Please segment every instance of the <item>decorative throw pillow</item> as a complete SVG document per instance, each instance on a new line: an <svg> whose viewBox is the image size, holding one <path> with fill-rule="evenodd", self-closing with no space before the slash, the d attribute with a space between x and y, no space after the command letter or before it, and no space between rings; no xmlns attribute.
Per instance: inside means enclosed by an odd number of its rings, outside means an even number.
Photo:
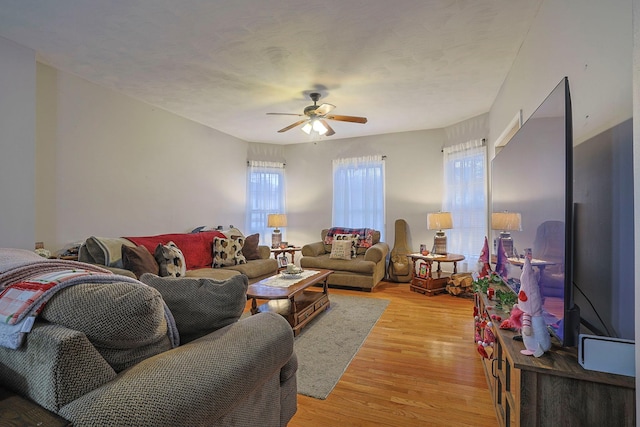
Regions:
<svg viewBox="0 0 640 427"><path fill-rule="evenodd" d="M242 253L242 249L244 244L244 238L240 237L234 238L224 238L214 237L213 246L213 268L216 268L241 264L245 264L247 261L245 257Z"/></svg>
<svg viewBox="0 0 640 427"><path fill-rule="evenodd" d="M331 259L336 259L351 260L351 249L352 243L348 240L333 240L330 256Z"/></svg>
<svg viewBox="0 0 640 427"><path fill-rule="evenodd" d="M359 236L358 234L335 234L333 237L333 242L338 241L350 241L351 243L351 257L354 258L356 257L357 244Z"/></svg>
<svg viewBox="0 0 640 427"><path fill-rule="evenodd" d="M255 233L246 237L244 243L242 250L242 254L243 254L247 261L250 260L256 260L261 258L260 255L258 245L259 247L259 233Z"/></svg>
<svg viewBox="0 0 640 427"><path fill-rule="evenodd" d="M143 273L152 273L157 275L159 272L159 266L156 260L146 247L142 246L132 247L123 244L121 249L123 265L124 269L132 271L138 280Z"/></svg>
<svg viewBox="0 0 640 427"><path fill-rule="evenodd" d="M246 304L246 293L248 286L248 280L247 276L240 274L225 280L218 280L206 278L163 278L150 274L144 274L141 278L142 282L158 290L174 317L180 337L180 344L184 344L237 321L242 314Z"/></svg>
<svg viewBox="0 0 640 427"><path fill-rule="evenodd" d="M184 277L186 274L186 265L184 256L182 252L174 242L170 241L165 245L160 244L155 248L154 256L159 266L159 270L160 276L167 277L165 276L176 277Z"/></svg>

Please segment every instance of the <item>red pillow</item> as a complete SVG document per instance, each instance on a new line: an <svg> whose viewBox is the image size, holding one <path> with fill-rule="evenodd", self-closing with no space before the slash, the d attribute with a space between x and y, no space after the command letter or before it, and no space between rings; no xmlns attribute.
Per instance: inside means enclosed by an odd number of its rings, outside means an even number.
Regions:
<svg viewBox="0 0 640 427"><path fill-rule="evenodd" d="M185 257L186 269L190 270L202 268L210 268L213 263L213 247L212 243L214 237L225 237L222 233L216 230L197 233L186 233L166 234L153 236L137 237L125 237L129 240L136 244L146 247L149 251L153 253L158 244L165 244L172 241L179 247Z"/></svg>

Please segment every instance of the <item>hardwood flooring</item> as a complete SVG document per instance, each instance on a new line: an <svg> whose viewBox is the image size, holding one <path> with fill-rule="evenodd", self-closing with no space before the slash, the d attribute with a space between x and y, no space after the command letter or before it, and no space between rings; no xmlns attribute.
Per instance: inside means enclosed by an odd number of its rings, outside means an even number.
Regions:
<svg viewBox="0 0 640 427"><path fill-rule="evenodd" d="M356 295L365 298L389 299L390 303L335 388L325 401L298 394L298 411L289 424L290 427L325 426L455 426L492 427L498 425L478 353L473 342L473 302L471 298L451 296L445 293L431 297L410 291L408 284L383 282L371 293L330 288L330 294Z"/></svg>

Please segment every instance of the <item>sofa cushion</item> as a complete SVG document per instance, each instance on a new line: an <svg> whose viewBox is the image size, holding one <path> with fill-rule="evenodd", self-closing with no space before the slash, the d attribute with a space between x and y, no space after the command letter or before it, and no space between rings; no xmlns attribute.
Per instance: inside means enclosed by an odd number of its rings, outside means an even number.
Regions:
<svg viewBox="0 0 640 427"><path fill-rule="evenodd" d="M242 264L246 264L247 260L242 253L242 249L244 242L244 237L224 238L214 237L213 242L213 267L216 268Z"/></svg>
<svg viewBox="0 0 640 427"><path fill-rule="evenodd" d="M156 260L146 247L142 246L132 247L123 244L121 249L122 253L122 258L123 268L132 271L138 279L142 274L147 273L159 274L159 266Z"/></svg>
<svg viewBox="0 0 640 427"><path fill-rule="evenodd" d="M365 261L363 255L359 255L354 259L352 258L348 260L330 258L330 254L329 253L314 257L308 256L303 257L300 262L301 266L306 269L323 269L332 270L335 272L345 272L370 275L374 273L376 267L376 263L372 261Z"/></svg>
<svg viewBox="0 0 640 427"><path fill-rule="evenodd" d="M255 233L246 237L244 243L242 250L242 254L243 254L247 261L261 259L258 247L259 247L259 240L260 236L259 233Z"/></svg>
<svg viewBox="0 0 640 427"><path fill-rule="evenodd" d="M239 274L226 280L219 280L203 278L164 278L149 274L144 274L140 280L159 291L173 315L180 335L180 343L184 344L237 321L243 312L246 304L246 293L248 285L247 276Z"/></svg>
<svg viewBox="0 0 640 427"><path fill-rule="evenodd" d="M142 360L170 349L171 345L167 332L167 323L164 310L164 303L160 294L157 290L138 282L117 282L113 283L86 283L70 286L59 291L46 304L41 314L42 318L52 323L56 323L71 329L83 332L101 355L117 372L136 364Z"/></svg>
<svg viewBox="0 0 640 427"><path fill-rule="evenodd" d="M159 244L155 250L154 256L159 266L159 274L164 277L168 276L175 277L184 277L186 273L186 265L184 256L182 252L174 242L170 241L165 245Z"/></svg>
<svg viewBox="0 0 640 427"><path fill-rule="evenodd" d="M351 240L334 240L332 245L332 249L330 253L330 258L333 259L351 260L352 257L351 252L352 243Z"/></svg>

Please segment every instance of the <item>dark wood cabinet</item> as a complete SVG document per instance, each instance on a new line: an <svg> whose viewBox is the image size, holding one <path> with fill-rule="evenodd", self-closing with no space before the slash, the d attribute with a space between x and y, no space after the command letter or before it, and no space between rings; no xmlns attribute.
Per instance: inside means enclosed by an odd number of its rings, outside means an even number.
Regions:
<svg viewBox="0 0 640 427"><path fill-rule="evenodd" d="M573 427L635 426L635 378L587 370L581 367L577 360L577 348L560 347L557 342L553 343L552 349L539 358L524 355L519 352L524 348L523 342L513 340L515 332L499 329L499 321L493 320L490 327L495 337L491 358L483 358L484 370L500 426L504 427L553 426ZM492 313L505 319L509 313L496 310L485 295L475 294L475 300L478 313L491 320Z"/></svg>

